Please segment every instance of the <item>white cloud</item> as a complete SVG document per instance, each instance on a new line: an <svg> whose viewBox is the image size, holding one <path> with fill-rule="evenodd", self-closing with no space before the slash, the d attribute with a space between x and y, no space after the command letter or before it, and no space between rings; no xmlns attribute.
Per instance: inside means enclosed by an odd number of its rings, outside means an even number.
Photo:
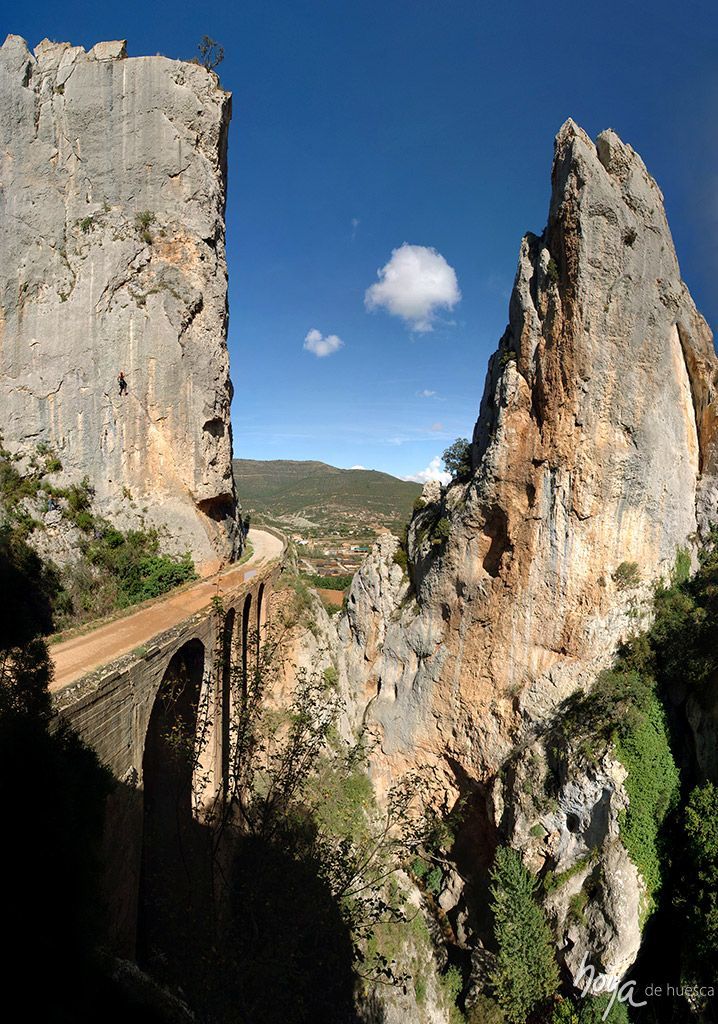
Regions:
<svg viewBox="0 0 718 1024"><path fill-rule="evenodd" d="M350 467L353 470L362 470L366 471L367 467L366 467L362 465L355 465Z"/></svg>
<svg viewBox="0 0 718 1024"><path fill-rule="evenodd" d="M452 309L461 299L456 273L441 254L432 248L404 243L392 252L389 262L377 272L378 282L370 286L365 293L365 307L371 311L383 307L391 314L402 317L414 331L423 332L431 331L437 311L441 309Z"/></svg>
<svg viewBox="0 0 718 1024"><path fill-rule="evenodd" d="M422 484L432 480L437 480L445 485L449 483L451 478L450 474L441 469L441 457L437 454L429 463L425 469L412 476L406 477L404 479Z"/></svg>
<svg viewBox="0 0 718 1024"><path fill-rule="evenodd" d="M344 344L342 340L336 335L323 336L319 330L313 328L306 335L303 347L320 358L328 356L342 348Z"/></svg>
<svg viewBox="0 0 718 1024"><path fill-rule="evenodd" d="M430 428L431 432L440 432L444 430L444 423L437 421L432 424Z"/></svg>
<svg viewBox="0 0 718 1024"><path fill-rule="evenodd" d="M425 389L417 392L417 397L426 398L435 397L437 393L435 390Z"/></svg>

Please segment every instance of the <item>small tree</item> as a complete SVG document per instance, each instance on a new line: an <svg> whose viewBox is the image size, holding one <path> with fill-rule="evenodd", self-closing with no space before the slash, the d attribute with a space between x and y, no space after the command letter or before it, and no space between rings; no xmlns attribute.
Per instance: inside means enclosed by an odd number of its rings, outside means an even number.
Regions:
<svg viewBox="0 0 718 1024"><path fill-rule="evenodd" d="M198 45L199 57L198 63L199 63L208 70L214 70L224 60L224 48L209 36L204 35Z"/></svg>
<svg viewBox="0 0 718 1024"><path fill-rule="evenodd" d="M542 910L535 899L537 880L524 867L519 854L511 848L498 848L492 874L492 909L494 916L494 935L498 950L496 967L491 977L497 999L508 1021L518 1024L524 1024L533 1009L555 994L558 987L558 972L551 933Z"/></svg>
<svg viewBox="0 0 718 1024"><path fill-rule="evenodd" d="M469 476L472 468L471 463L471 446L469 442L466 438L458 438L443 452L442 459L446 469L454 479L462 479Z"/></svg>

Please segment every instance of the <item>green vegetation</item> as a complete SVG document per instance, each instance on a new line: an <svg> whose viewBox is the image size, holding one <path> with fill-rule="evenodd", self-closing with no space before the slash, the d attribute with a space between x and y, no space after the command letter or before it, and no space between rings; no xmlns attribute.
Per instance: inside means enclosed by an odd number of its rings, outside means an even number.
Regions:
<svg viewBox="0 0 718 1024"><path fill-rule="evenodd" d="M690 938L686 951L687 965L693 978L710 978L715 967L718 944L718 788L709 782L692 790L684 813L682 843L684 862L676 902L685 917L685 929Z"/></svg>
<svg viewBox="0 0 718 1024"><path fill-rule="evenodd" d="M511 362L516 362L517 358L516 352L512 349L504 349L501 353L499 360L499 364L502 369L506 367Z"/></svg>
<svg viewBox="0 0 718 1024"><path fill-rule="evenodd" d="M353 577L352 575L331 576L323 576L314 574L310 575L306 574L302 577L313 587L323 589L342 591L346 590L351 584Z"/></svg>
<svg viewBox="0 0 718 1024"><path fill-rule="evenodd" d="M484 994L479 994L466 1014L467 1024L504 1024L506 1018L501 1008L495 1000Z"/></svg>
<svg viewBox="0 0 718 1024"><path fill-rule="evenodd" d="M559 271L558 266L552 256L548 262L546 272L547 279L552 284L557 284L559 280Z"/></svg>
<svg viewBox="0 0 718 1024"><path fill-rule="evenodd" d="M446 471L456 480L461 480L470 476L472 467L471 464L471 446L469 441L465 438L458 438L442 453L442 458Z"/></svg>
<svg viewBox="0 0 718 1024"><path fill-rule="evenodd" d="M49 445L40 443L35 456L29 459L29 471L22 473L17 467L17 461L0 443L0 543L11 564L23 564L34 580L31 594L22 593L17 600L27 602L35 595L48 603L49 614L44 617L44 631L74 625L162 594L197 576L189 553L179 557L161 553L159 533L155 529L120 531L93 512L93 490L87 478L63 488L55 486L44 477L61 469L61 462ZM43 563L27 544L32 533L43 526L27 509L32 508L43 514L50 503L80 534L76 561L62 570Z"/></svg>
<svg viewBox="0 0 718 1024"><path fill-rule="evenodd" d="M440 544L444 542L449 538L451 531L451 521L446 517L440 517L436 523L432 532L432 544Z"/></svg>
<svg viewBox="0 0 718 1024"><path fill-rule="evenodd" d="M568 881L588 868L596 855L587 855L580 858L569 868L557 874L553 871L547 871L542 880L543 891L547 894L554 892Z"/></svg>
<svg viewBox="0 0 718 1024"><path fill-rule="evenodd" d="M400 480L387 474L369 470L344 470L319 462L234 460L233 465L236 484L244 508L251 510L252 519L275 522L284 529L291 528L296 517L309 525L301 527L305 535L333 534L355 538L365 535L373 535L380 526L398 532L410 516L414 500L421 494L421 485Z"/></svg>
<svg viewBox="0 0 718 1024"><path fill-rule="evenodd" d="M619 590L635 589L640 583L640 571L637 563L623 561L615 570L612 574L612 578Z"/></svg>
<svg viewBox="0 0 718 1024"><path fill-rule="evenodd" d="M461 994L463 987L463 980L460 972L457 967L452 965L448 967L444 974L439 976L439 981L446 1005L449 1011L449 1024L462 1024L465 1020L464 1016L460 1010L458 1004L458 1000Z"/></svg>
<svg viewBox="0 0 718 1024"><path fill-rule="evenodd" d="M665 845L662 835L662 825L668 813L677 804L679 789L679 775L671 752L665 713L657 697L651 695L635 728L627 731L616 743L616 753L628 772L625 784L630 803L628 809L620 814L621 837L633 862L639 870L646 884L649 903L644 912L650 912L652 900L662 884Z"/></svg>
<svg viewBox="0 0 718 1024"><path fill-rule="evenodd" d="M496 998L508 1021L514 1024L524 1024L530 1014L548 1001L558 989L559 979L552 935L542 910L536 899L538 881L526 870L518 853L508 847L500 847L497 851L491 878L492 909L494 916L494 936L498 952L496 964L491 979Z"/></svg>
<svg viewBox="0 0 718 1024"><path fill-rule="evenodd" d="M689 691L700 705L707 700L718 665L718 649L714 640L718 632L718 532L713 529L699 554L699 570L691 577L689 552L679 550L669 586L659 584L655 589L653 603L654 619L649 629L632 637L621 649L612 670L601 674L590 694L576 694L563 705L557 727L565 739L576 745L587 759L595 759L611 744L629 773L625 783L631 806L621 816L621 835L631 857L646 882L648 899L644 912L650 914L663 883L669 856L669 839L665 825L673 819L679 796L679 775L671 749L669 728L665 708L665 694ZM637 566L629 562L614 573L618 586L635 584Z"/></svg>
<svg viewBox="0 0 718 1024"><path fill-rule="evenodd" d="M619 660L613 670L602 673L590 693L576 695L564 704L560 728L566 737L574 739L586 760L595 760L611 743L628 773L625 784L631 805L620 817L622 840L646 884L648 901L644 911L649 914L661 885L665 855L663 824L678 798L679 776L671 751L665 713L655 690L655 680L629 667L629 662Z"/></svg>
<svg viewBox="0 0 718 1024"><path fill-rule="evenodd" d="M395 873L414 851L423 833L423 821L410 811L417 784L409 779L392 789L385 804L378 807L368 775L364 745L343 742L336 727L344 707L335 687L335 673L298 669L287 704L277 707L268 695L277 693L284 666L281 628L261 645L256 669L231 691L237 695L230 762L233 768L228 812L213 823L213 850L222 847L221 870L216 873L224 908L212 937L212 957L203 957L200 937L188 936L185 919L168 919L168 929L162 931L163 959L170 967L169 983L181 984L201 1018L225 1022L248 1019L255 1024L352 1019L351 1007L357 983L371 990L376 983L410 982L397 960L409 942L422 943L422 965L429 957L430 943L420 915L407 905ZM298 624L274 618L275 627ZM196 769L203 752L193 747Z"/></svg>
<svg viewBox="0 0 718 1024"><path fill-rule="evenodd" d="M79 551L81 557L61 573L64 594L58 604L59 622L62 627L83 622L164 594L176 587L197 577L190 553L180 557L160 553L160 535L156 529L121 531L91 512L91 492L85 481L67 490L67 517L84 535Z"/></svg>
<svg viewBox="0 0 718 1024"><path fill-rule="evenodd" d="M142 240L147 244L152 244L153 238L149 228L154 224L156 219L155 215L152 211L147 210L136 213L135 217L135 227Z"/></svg>

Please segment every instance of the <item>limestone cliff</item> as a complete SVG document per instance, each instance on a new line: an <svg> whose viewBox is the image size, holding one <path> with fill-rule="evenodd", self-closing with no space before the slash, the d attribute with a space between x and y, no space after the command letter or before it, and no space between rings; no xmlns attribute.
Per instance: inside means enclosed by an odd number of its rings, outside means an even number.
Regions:
<svg viewBox="0 0 718 1024"><path fill-rule="evenodd" d="M224 222L227 132L231 97L219 87L216 75L201 66L160 57L126 58L124 42L99 43L89 52L66 43L41 42L31 54L22 38L9 35L0 52L0 429L8 449L28 456L40 441L55 447L67 482L90 477L99 511L126 527L143 522L167 529L167 546L192 552L197 562L208 567L231 558L237 545L236 500L231 469L230 384L227 347L227 281ZM116 378L122 369L128 382L128 394L120 397Z"/></svg>
<svg viewBox="0 0 718 1024"><path fill-rule="evenodd" d="M522 795L528 774L545 772L545 752L538 738L560 702L609 663L652 579L668 572L677 554L716 514L716 391L718 368L710 332L682 282L659 188L636 153L609 130L595 142L569 120L556 137L548 226L540 237L529 234L522 240L507 329L489 366L472 448L473 470L468 480L424 489L425 506L412 517L407 544L411 584L395 560L397 541L384 537L355 579L340 632L344 684L359 715L371 722L381 738L373 771L383 783L418 763L433 768L449 804L460 794L471 794L474 822L467 863L485 861L497 828L538 868L575 872L577 886L592 872L602 896L579 927L566 916L573 883L551 907L572 970L587 950L604 971L621 974L638 951L643 883L620 842L618 819L625 802L620 765L608 761L589 773L579 765L564 778L536 839L528 829L538 812Z"/></svg>

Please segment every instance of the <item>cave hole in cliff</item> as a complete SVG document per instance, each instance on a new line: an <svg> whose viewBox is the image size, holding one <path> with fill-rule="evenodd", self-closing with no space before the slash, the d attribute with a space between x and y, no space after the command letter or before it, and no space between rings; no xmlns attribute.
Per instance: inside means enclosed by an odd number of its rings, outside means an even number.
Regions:
<svg viewBox="0 0 718 1024"><path fill-rule="evenodd" d="M222 522L229 518L234 518L235 510L235 501L232 495L218 495L213 497L201 500L197 502L197 508L209 518L217 522Z"/></svg>
<svg viewBox="0 0 718 1024"><path fill-rule="evenodd" d="M203 426L203 430L215 438L220 438L224 436L225 432L225 424L223 420L217 417L206 421Z"/></svg>
<svg viewBox="0 0 718 1024"><path fill-rule="evenodd" d="M483 559L483 569L494 578L498 576L504 554L512 547L508 537L508 519L504 510L496 506L487 514L483 532L490 542L489 547Z"/></svg>
<svg viewBox="0 0 718 1024"><path fill-rule="evenodd" d="M201 640L189 641L174 654L168 665L154 701L146 733L143 758L144 817L138 920L138 951L141 962L154 969L181 946L183 932L199 907L205 905L206 838L200 825L193 817L193 783L196 755L199 702L204 670L205 650Z"/></svg>

